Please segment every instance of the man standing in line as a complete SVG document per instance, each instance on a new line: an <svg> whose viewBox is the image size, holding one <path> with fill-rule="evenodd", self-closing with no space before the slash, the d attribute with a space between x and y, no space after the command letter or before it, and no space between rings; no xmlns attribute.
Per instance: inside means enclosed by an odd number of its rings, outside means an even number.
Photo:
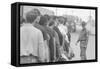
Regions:
<svg viewBox="0 0 100 69"><path fill-rule="evenodd" d="M64 61L67 61L69 56L68 55L69 48L68 44L69 42L67 34L68 33L68 29L65 25L65 21L64 17L60 16L58 19L59 23L58 28L60 31L63 37L63 43L62 47L63 45L62 50L62 56L64 59ZM64 51L63 52L63 50L64 50Z"/></svg>
<svg viewBox="0 0 100 69"><path fill-rule="evenodd" d="M49 38L48 34L43 26L39 24L41 16L42 16L39 10L37 9L33 9L32 13L33 11L33 15L34 14L38 16L36 20L35 19L35 24L33 24L34 26L35 27L41 31L43 35L44 42L45 50L44 48L45 52L45 62L49 62L49 53L48 44Z"/></svg>
<svg viewBox="0 0 100 69"><path fill-rule="evenodd" d="M30 13L32 12L28 12L26 15L26 23L24 24L23 25L20 29L20 45L21 43L20 48L20 63L24 63L22 64L27 63L33 63L44 62L45 59L44 58L45 54L44 56L44 47L43 36L42 32L33 26L33 24L35 24L34 20L35 21L37 17L38 16Z"/></svg>
<svg viewBox="0 0 100 69"><path fill-rule="evenodd" d="M50 21L49 15L43 15L45 16L41 16L39 24L43 26L45 29L45 30L48 34L50 38L48 44L49 48L49 52L50 54L49 53L50 58L50 62L54 62L55 58L54 47L55 47L54 38L55 37L54 30L52 29L48 26Z"/></svg>

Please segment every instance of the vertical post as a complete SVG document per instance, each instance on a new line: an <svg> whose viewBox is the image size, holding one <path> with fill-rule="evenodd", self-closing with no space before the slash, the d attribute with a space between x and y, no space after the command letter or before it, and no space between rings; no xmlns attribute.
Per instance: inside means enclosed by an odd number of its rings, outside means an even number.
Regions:
<svg viewBox="0 0 100 69"><path fill-rule="evenodd" d="M20 16L24 17L23 16L23 8L25 7L21 6L20 9Z"/></svg>
<svg viewBox="0 0 100 69"><path fill-rule="evenodd" d="M22 6L22 18L23 16L23 12L24 6Z"/></svg>
<svg viewBox="0 0 100 69"><path fill-rule="evenodd" d="M56 9L56 17L57 15L57 7Z"/></svg>

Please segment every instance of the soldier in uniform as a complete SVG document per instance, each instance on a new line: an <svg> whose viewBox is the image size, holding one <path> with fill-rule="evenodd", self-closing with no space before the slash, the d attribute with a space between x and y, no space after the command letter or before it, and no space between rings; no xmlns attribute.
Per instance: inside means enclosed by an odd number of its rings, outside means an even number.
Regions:
<svg viewBox="0 0 100 69"><path fill-rule="evenodd" d="M86 24L83 20L82 24L82 28L83 28L80 33L79 38L76 43L77 46L77 42L78 44L80 41L80 52L81 50L80 54L81 60L86 60L87 59L86 56L86 52L88 41L88 36L89 38L88 34L88 30L87 32L85 25L86 27Z"/></svg>

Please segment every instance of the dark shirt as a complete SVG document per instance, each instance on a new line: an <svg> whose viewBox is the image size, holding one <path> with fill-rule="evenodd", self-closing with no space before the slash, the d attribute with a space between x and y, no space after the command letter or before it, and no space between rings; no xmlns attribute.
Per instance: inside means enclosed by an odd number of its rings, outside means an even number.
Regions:
<svg viewBox="0 0 100 69"><path fill-rule="evenodd" d="M68 32L67 34L69 42L71 41L71 34Z"/></svg>
<svg viewBox="0 0 100 69"><path fill-rule="evenodd" d="M80 34L79 41L80 39L80 46L83 47L87 47L89 35L88 37L88 32L85 27L84 30L83 28Z"/></svg>
<svg viewBox="0 0 100 69"><path fill-rule="evenodd" d="M61 33L58 28L58 27L55 26L53 29L56 31L59 37L60 45L62 46L63 41L63 37Z"/></svg>
<svg viewBox="0 0 100 69"><path fill-rule="evenodd" d="M53 61L54 59L54 52L55 44L54 43L55 31L50 28L46 26L43 26L48 34L49 34L50 38L49 42L49 46L50 56L50 61Z"/></svg>
<svg viewBox="0 0 100 69"><path fill-rule="evenodd" d="M88 39L88 33L86 29L82 29L82 32L81 30L79 38L80 42L82 40L84 40L84 41Z"/></svg>
<svg viewBox="0 0 100 69"><path fill-rule="evenodd" d="M51 40L54 36L55 38L55 31L48 27L44 26L43 27L45 28L45 32L48 33L51 38L50 38Z"/></svg>
<svg viewBox="0 0 100 69"><path fill-rule="evenodd" d="M49 38L47 33L44 27L38 24L35 24L34 27L35 27L41 31L43 35L44 40L48 40Z"/></svg>

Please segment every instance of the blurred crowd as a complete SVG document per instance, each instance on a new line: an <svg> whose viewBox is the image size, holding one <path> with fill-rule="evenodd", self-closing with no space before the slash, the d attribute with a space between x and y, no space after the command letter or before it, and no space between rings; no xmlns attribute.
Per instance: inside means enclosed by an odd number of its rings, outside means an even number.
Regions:
<svg viewBox="0 0 100 69"><path fill-rule="evenodd" d="M71 39L71 33L70 28L67 23L67 19L62 16L53 16L55 15L51 16L46 14L45 15L41 15L41 12L37 9L32 9L31 11L27 12L26 16L24 17L26 18L20 17L20 43L21 41L20 46L20 57L21 63L34 63L49 62L53 62L68 61L72 59L72 58L76 56L75 55L70 45ZM86 59L86 54L85 56L86 49L83 48L86 47L87 43L86 45L87 40L85 43L84 41L89 39L83 39L88 37L86 32L85 25L86 24L84 21L82 26L83 28L81 35L78 40L76 44L79 42L80 42L80 46L82 47L81 50L81 55L83 60ZM85 37L82 37L83 36Z"/></svg>

